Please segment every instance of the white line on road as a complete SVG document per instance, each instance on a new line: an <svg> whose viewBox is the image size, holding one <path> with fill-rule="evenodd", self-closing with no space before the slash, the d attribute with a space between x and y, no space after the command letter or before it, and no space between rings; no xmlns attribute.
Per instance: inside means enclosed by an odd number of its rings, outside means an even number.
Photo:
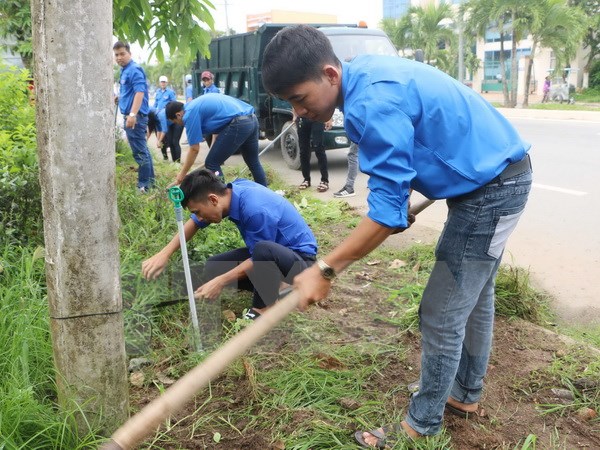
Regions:
<svg viewBox="0 0 600 450"><path fill-rule="evenodd" d="M552 186L542 184L534 183L531 185L536 188L552 191L563 193L571 195L580 196L587 195L587 192L580 191L568 189Z"/></svg>

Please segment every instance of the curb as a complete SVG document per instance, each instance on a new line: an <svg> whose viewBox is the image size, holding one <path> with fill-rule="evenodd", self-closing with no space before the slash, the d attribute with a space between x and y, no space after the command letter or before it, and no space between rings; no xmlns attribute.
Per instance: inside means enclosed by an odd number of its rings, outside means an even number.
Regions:
<svg viewBox="0 0 600 450"><path fill-rule="evenodd" d="M600 122L600 112L592 111L570 110L544 110L515 108L498 108L496 109L508 119L517 118L541 119L550 120L573 120L593 122Z"/></svg>

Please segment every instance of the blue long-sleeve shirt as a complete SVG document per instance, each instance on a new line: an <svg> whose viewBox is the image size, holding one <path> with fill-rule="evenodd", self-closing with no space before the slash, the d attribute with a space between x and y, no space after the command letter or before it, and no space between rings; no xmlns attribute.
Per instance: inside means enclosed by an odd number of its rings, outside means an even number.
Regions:
<svg viewBox="0 0 600 450"><path fill-rule="evenodd" d="M158 112L164 109L167 104L172 101L176 101L177 99L175 92L169 88L164 89L160 88L155 91L155 99L154 106Z"/></svg>
<svg viewBox="0 0 600 450"><path fill-rule="evenodd" d="M292 250L310 255L317 255L317 243L314 235L300 214L293 205L282 196L259 184L246 179L238 179L227 185L232 191L228 218L236 225L251 255L257 242L268 241L277 243ZM209 224L192 214L191 218L198 228L206 228Z"/></svg>
<svg viewBox="0 0 600 450"><path fill-rule="evenodd" d="M364 55L342 65L342 85L343 103L340 107L344 113L346 131L350 140L359 145L359 164L361 171L369 175L368 217L387 227L407 227L407 203L411 187L431 199L449 198L470 192L488 183L510 163L522 160L531 145L522 140L512 125L491 105L477 93L439 70L425 64L401 58Z"/></svg>

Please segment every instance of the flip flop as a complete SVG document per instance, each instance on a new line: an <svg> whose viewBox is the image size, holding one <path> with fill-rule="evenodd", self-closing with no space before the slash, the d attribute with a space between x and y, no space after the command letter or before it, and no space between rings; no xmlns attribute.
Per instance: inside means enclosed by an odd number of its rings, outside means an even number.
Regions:
<svg viewBox="0 0 600 450"><path fill-rule="evenodd" d="M445 410L451 414L455 415L462 418L466 419L483 418L487 416L485 409L479 405L475 411L465 411L450 405L450 404L446 403Z"/></svg>
<svg viewBox="0 0 600 450"><path fill-rule="evenodd" d="M366 432L360 430L355 432L354 436L356 441L363 447L368 448L372 448L385 449L387 444L393 445L396 440L391 437L398 437L398 435L403 433L406 434L401 424L395 424L391 425L382 426L383 432L382 432L377 429L366 431L377 439L375 447L366 443L363 437L363 433Z"/></svg>

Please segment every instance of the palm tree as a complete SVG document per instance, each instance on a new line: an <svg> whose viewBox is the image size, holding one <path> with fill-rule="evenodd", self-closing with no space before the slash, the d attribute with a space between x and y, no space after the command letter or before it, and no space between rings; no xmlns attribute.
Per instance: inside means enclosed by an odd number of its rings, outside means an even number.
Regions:
<svg viewBox="0 0 600 450"><path fill-rule="evenodd" d="M507 24L508 18L506 17L505 10L500 4L503 0L469 0L461 6L461 12L466 19L466 32L484 38L489 29L495 29L499 33L500 43L499 61L500 63L500 73L502 77L502 84L504 99L504 105L509 107L510 103L508 88L508 80L506 76L506 69L504 43L509 31Z"/></svg>
<svg viewBox="0 0 600 450"><path fill-rule="evenodd" d="M403 52L407 49L423 49L426 63L434 65L437 59L444 59L445 48L453 46L456 37L453 31L448 25L452 23L453 15L451 7L447 4L442 4L438 6L430 5L423 7L410 7L406 14L396 21L389 19L382 20L382 28L392 40L396 47Z"/></svg>
<svg viewBox="0 0 600 450"><path fill-rule="evenodd" d="M552 49L556 57L556 68L563 68L573 58L587 30L588 19L584 12L578 7L569 7L565 0L535 0L540 6L541 15L539 23L532 27L530 31L532 42L531 56L526 71L526 86L529 86L535 53L538 45ZM528 106L529 89L525 90L523 106Z"/></svg>

